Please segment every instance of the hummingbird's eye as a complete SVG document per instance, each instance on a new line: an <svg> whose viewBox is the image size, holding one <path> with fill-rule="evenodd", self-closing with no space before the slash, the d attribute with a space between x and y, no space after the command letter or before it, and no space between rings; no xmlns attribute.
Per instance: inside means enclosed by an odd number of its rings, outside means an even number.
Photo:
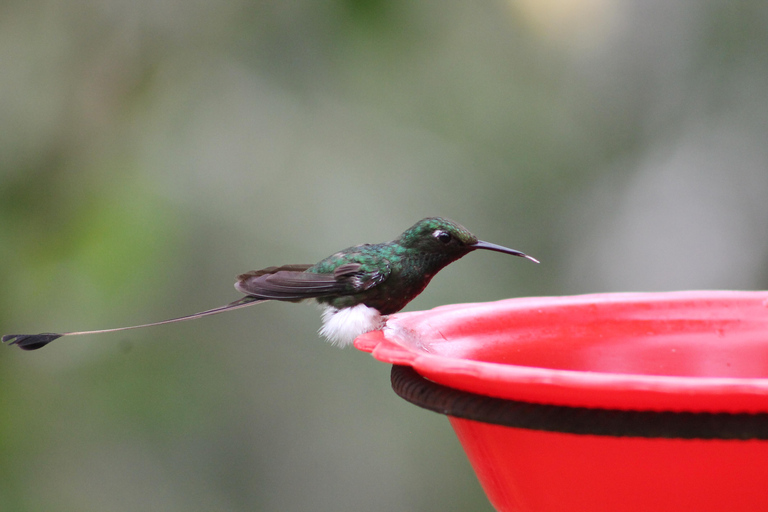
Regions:
<svg viewBox="0 0 768 512"><path fill-rule="evenodd" d="M439 241L444 244L447 244L451 242L452 238L450 234L446 232L441 230L438 230L433 233L434 237Z"/></svg>

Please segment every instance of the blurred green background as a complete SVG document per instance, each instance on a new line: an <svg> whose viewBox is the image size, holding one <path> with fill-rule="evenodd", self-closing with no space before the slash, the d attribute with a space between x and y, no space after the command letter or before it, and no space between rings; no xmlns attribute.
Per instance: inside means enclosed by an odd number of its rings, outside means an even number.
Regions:
<svg viewBox="0 0 768 512"><path fill-rule="evenodd" d="M0 324L2 333L92 329L150 322L217 306L239 297L231 285L239 272L276 264L313 262L352 244L390 240L423 216L440 215L458 220L483 239L526 251L542 260L539 266L493 253L475 253L445 269L407 309L528 295L706 288L760 289L768 287L768 3L758 1L532 0L482 2L351 0L309 1L179 0L13 0L0 3ZM445 418L399 400L389 389L389 368L354 349L339 350L318 339L319 311L304 305L272 303L186 324L60 341L37 353L0 347L0 511L476 511L491 510Z"/></svg>

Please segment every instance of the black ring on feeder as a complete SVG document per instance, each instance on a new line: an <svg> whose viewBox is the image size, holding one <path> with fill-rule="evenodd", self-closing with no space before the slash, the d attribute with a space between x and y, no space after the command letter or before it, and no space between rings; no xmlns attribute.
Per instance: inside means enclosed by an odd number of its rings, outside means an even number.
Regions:
<svg viewBox="0 0 768 512"><path fill-rule="evenodd" d="M573 434L624 437L696 439L728 439L735 440L768 439L768 413L723 413L623 410L576 407L534 403L490 397L459 390L438 384L425 378L410 366L393 365L391 373L392 388L400 397L420 407L442 414L502 426Z"/></svg>

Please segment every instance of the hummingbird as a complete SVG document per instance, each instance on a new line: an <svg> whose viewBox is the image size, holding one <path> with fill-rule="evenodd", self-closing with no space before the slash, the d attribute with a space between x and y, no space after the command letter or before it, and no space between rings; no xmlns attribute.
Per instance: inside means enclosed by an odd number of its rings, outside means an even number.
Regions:
<svg viewBox="0 0 768 512"><path fill-rule="evenodd" d="M316 301L322 309L322 326L318 332L334 345L346 346L363 333L383 328L388 315L398 312L423 291L434 276L447 265L476 250L495 251L521 257L539 263L536 259L522 252L480 240L463 226L446 218L430 217L419 221L395 239L385 243L356 245L338 252L314 264L293 264L269 267L244 273L236 277L235 288L246 296L223 306L181 317L139 325L99 330L33 334L11 334L2 336L2 341L26 350L36 350L61 337L114 332L160 325L199 318L272 300L289 302Z"/></svg>

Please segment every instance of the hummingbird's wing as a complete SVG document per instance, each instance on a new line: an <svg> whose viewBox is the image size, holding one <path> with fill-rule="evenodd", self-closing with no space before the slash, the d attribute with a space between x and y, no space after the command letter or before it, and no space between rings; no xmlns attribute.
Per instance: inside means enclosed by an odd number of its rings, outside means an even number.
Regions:
<svg viewBox="0 0 768 512"><path fill-rule="evenodd" d="M333 274L336 280L340 283L345 283L347 287L351 286L353 294L367 290L377 285L382 282L389 276L391 269L389 261L383 258L379 258L375 267L355 262L341 265L335 269Z"/></svg>
<svg viewBox="0 0 768 512"><path fill-rule="evenodd" d="M352 262L340 265L329 273L305 272L313 265L290 265L279 267L272 267L239 275L235 286L238 290L251 297L262 299L293 301L335 295L344 295L356 293L366 290L383 281L389 274L389 263L385 262L373 271L364 272L364 265Z"/></svg>
<svg viewBox="0 0 768 512"><path fill-rule="evenodd" d="M314 266L311 264L288 264L290 265L277 266L273 266L258 270L253 270L237 276L238 282L251 277L258 277L269 274L274 274L280 271L288 271L303 272Z"/></svg>

